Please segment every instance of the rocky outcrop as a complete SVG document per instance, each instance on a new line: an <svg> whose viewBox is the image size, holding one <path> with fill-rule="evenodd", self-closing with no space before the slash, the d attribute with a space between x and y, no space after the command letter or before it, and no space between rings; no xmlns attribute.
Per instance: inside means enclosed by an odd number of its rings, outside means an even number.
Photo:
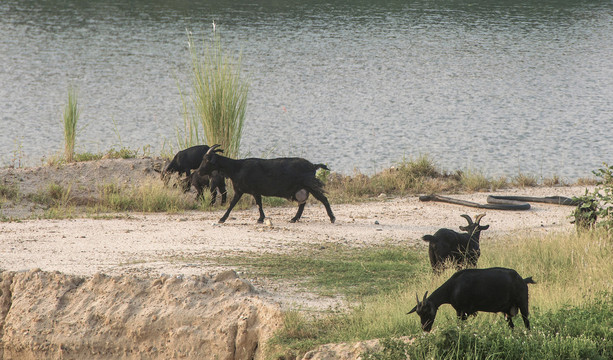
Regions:
<svg viewBox="0 0 613 360"><path fill-rule="evenodd" d="M130 276L108 276L97 274L91 277L84 277L35 270L27 272L0 272L0 359L161 359L176 358L199 359L261 359L264 344L281 325L282 321L279 307L260 298L251 284L239 278L233 270L212 276L141 278Z"/></svg>

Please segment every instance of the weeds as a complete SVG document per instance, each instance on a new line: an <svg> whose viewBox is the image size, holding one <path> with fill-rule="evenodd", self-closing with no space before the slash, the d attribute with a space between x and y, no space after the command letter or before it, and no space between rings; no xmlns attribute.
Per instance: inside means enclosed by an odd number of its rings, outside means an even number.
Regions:
<svg viewBox="0 0 613 360"><path fill-rule="evenodd" d="M107 184L100 187L99 192L99 202L94 210L95 212L116 211L162 212L175 212L183 210L192 210L196 208L196 203L186 198L178 189L168 188L162 184L157 182L148 182L135 187L130 187L122 188L114 184Z"/></svg>
<svg viewBox="0 0 613 360"><path fill-rule="evenodd" d="M0 184L0 198L7 200L15 200L18 198L19 194L19 189L14 185L10 185Z"/></svg>
<svg viewBox="0 0 613 360"><path fill-rule="evenodd" d="M74 88L70 87L68 91L68 97L67 102L64 108L63 118L64 130L64 137L65 141L64 154L65 161L69 163L73 161L76 134L77 130L77 124L80 114L80 110L78 106L76 91Z"/></svg>
<svg viewBox="0 0 613 360"><path fill-rule="evenodd" d="M590 194L587 189L584 196L575 198L575 200L580 200L581 203L570 216L574 217L574 222L578 229L587 229L591 228L595 225L605 228L609 233L613 232L613 166L608 166L605 162L602 168L592 171L598 180L596 182L597 188Z"/></svg>
<svg viewBox="0 0 613 360"><path fill-rule="evenodd" d="M512 179L512 184L515 186L520 188L537 186L538 182L536 177L532 175L529 175L524 173L520 173Z"/></svg>
<svg viewBox="0 0 613 360"><path fill-rule="evenodd" d="M426 155L422 155L416 159L404 159L391 168L369 176L356 171L352 177L333 173L326 175L326 189L330 194L330 200L334 202L349 202L357 200L362 200L366 197L376 197L382 194L396 196L411 195L423 193L442 193L454 191L468 191L495 190L509 186L506 178L488 179L478 171L468 170L449 173L439 169L431 158Z"/></svg>

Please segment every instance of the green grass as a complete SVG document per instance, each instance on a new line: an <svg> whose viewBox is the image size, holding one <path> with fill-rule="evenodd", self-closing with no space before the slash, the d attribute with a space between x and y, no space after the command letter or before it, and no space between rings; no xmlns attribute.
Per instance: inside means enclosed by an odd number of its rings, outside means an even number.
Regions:
<svg viewBox="0 0 613 360"><path fill-rule="evenodd" d="M404 282L406 277L423 270L424 265L418 261L419 255L410 248L395 246L370 247L362 250L343 245L325 243L308 249L301 249L291 254L264 254L244 255L237 257L217 257L214 261L230 264L243 268L253 276L277 279L289 279L299 282L303 285L322 294L340 294L351 299L358 299L384 292L389 292L398 289L398 284Z"/></svg>
<svg viewBox="0 0 613 360"><path fill-rule="evenodd" d="M187 197L178 189L170 187L166 187L160 182L151 181L132 187L121 187L114 184L108 184L104 185L99 188L99 202L93 210L98 213L101 212L120 212L127 211L150 212L175 212L185 210L192 210L196 208L197 204L191 199Z"/></svg>
<svg viewBox="0 0 613 360"><path fill-rule="evenodd" d="M298 281L313 289L321 289L325 292L342 294L359 301L359 305L344 313L333 313L315 318L296 312L286 313L284 327L271 342L270 358L293 358L323 343L365 340L374 338L393 339L402 336L412 336L416 339L412 346L401 346L390 339L389 349L369 354L370 358L393 358L384 351L408 351L412 358L506 358L510 359L559 357L563 359L588 358L607 358L613 354L613 320L611 316L613 287L612 241L604 231L584 233L552 234L540 236L517 236L483 244L479 267L501 266L515 268L523 277L532 276L538 284L530 285L530 302L532 331L526 333L520 320L516 320L516 330L509 330L502 315L482 313L463 322L457 319L454 311L448 304L440 308L432 334L422 334L417 316L405 314L415 304L415 295L430 291L441 285L454 271L449 270L439 276L433 275L429 267L425 248L418 251L396 247L356 249L341 246L294 254L253 258L243 261L235 260L237 265L244 266L257 275Z"/></svg>
<svg viewBox="0 0 613 360"><path fill-rule="evenodd" d="M70 87L68 91L68 97L67 102L64 108L63 118L65 147L64 148L64 160L69 163L73 161L76 134L77 130L77 125L80 114L80 111L78 106L76 90L74 88Z"/></svg>

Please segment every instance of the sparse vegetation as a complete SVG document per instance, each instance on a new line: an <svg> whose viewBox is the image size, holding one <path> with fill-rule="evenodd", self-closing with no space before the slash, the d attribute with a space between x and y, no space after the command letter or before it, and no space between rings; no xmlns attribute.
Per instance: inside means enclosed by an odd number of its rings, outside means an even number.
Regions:
<svg viewBox="0 0 613 360"><path fill-rule="evenodd" d="M437 319L436 330L431 334L422 334L417 316L405 315L415 302L415 293L422 294L437 287L454 272L450 269L440 276L433 275L428 269L427 256L415 256L406 249L388 248L383 258L376 258L358 272L356 279L330 270L344 267L350 258L359 259L367 254L377 254L371 249L359 250L353 249L343 253L328 253L325 267L314 265L312 256L297 256L273 266L267 260L253 259L249 266L255 273L262 275L261 269L274 268L276 275L285 279L301 277L309 287L320 278L342 293L351 295L357 283L385 283L379 279L388 275L388 269L407 266L396 290L394 286L377 289L376 295L361 297L362 302L348 313L312 318L295 313L287 314L285 328L275 337L273 353L279 356L293 357L323 343L364 340L375 338L391 339L412 334L416 339L411 346L392 340L384 341L385 351L366 354L369 359L388 359L398 351L410 354L412 358L487 358L491 356L510 359L539 358L553 354L562 358L609 358L613 353L613 337L610 332L613 322L611 317L613 294L610 279L613 268L610 258L613 253L613 244L603 231L592 232L552 234L535 238L529 237L502 239L496 243L484 244L481 267L501 266L516 268L521 275L534 277L537 283L530 288L530 300L532 331L510 330L500 315L483 313L464 322L457 320L454 309L443 306ZM312 269L307 275L294 269ZM292 267L284 266L283 263L291 263Z"/></svg>
<svg viewBox="0 0 613 360"><path fill-rule="evenodd" d="M14 185L8 185L0 184L0 199L9 200L14 200L18 198L19 192L18 188Z"/></svg>
<svg viewBox="0 0 613 360"><path fill-rule="evenodd" d="M76 90L71 86L68 91L68 97L67 102L64 108L63 118L65 147L64 148L64 160L69 163L73 161L76 134L77 130L77 125L80 114L80 110L78 104Z"/></svg>
<svg viewBox="0 0 613 360"><path fill-rule="evenodd" d="M389 196L396 196L413 195L423 193L448 193L454 191L470 191L495 190L509 186L505 177L489 179L476 170L458 171L450 173L438 168L430 157L425 154L415 159L403 159L393 167L370 176L357 172L350 176L333 173L326 176L326 189L330 195L330 200L334 202L346 202L361 201L367 198L376 197L382 194Z"/></svg>
<svg viewBox="0 0 613 360"><path fill-rule="evenodd" d="M604 163L602 168L598 169L593 172L597 179L596 184L597 186L591 194L587 189L585 195L575 198L581 201L581 203L572 214L575 223L578 229L588 229L597 225L604 228L611 233L613 233L613 166Z"/></svg>
<svg viewBox="0 0 613 360"><path fill-rule="evenodd" d="M528 187L533 187L538 185L538 182L536 176L523 173L520 173L512 179L512 184L517 187L521 188Z"/></svg>

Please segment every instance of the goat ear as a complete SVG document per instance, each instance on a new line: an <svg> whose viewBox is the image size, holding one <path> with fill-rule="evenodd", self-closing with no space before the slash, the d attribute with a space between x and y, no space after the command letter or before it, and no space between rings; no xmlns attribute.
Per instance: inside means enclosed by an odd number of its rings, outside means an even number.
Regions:
<svg viewBox="0 0 613 360"><path fill-rule="evenodd" d="M427 299L427 297L428 291L426 291L424 295L422 303L425 303Z"/></svg>
<svg viewBox="0 0 613 360"><path fill-rule="evenodd" d="M215 149L214 152L217 153L222 153L225 151L222 149Z"/></svg>
<svg viewBox="0 0 613 360"><path fill-rule="evenodd" d="M417 310L417 306L416 306L410 310L407 314L407 315L412 313L416 311Z"/></svg>
<svg viewBox="0 0 613 360"><path fill-rule="evenodd" d="M480 224L479 229L480 230L487 230L489 227L489 225L481 226Z"/></svg>
<svg viewBox="0 0 613 360"><path fill-rule="evenodd" d="M460 230L465 231L469 231L469 227L467 226L459 226Z"/></svg>

